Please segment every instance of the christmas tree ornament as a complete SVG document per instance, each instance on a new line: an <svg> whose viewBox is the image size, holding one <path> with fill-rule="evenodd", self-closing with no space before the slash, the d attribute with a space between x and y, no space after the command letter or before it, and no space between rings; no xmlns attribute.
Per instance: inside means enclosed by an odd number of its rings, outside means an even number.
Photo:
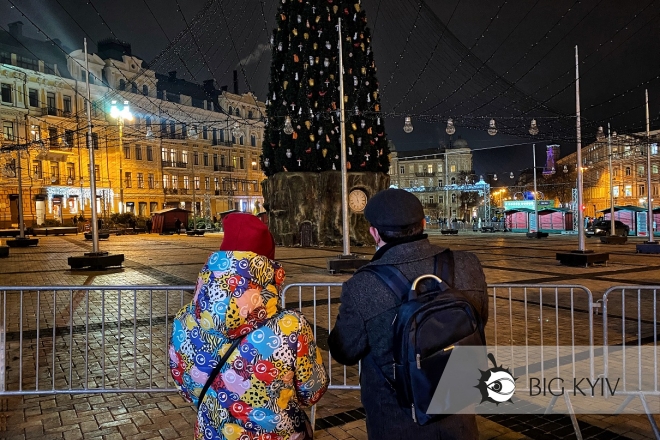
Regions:
<svg viewBox="0 0 660 440"><path fill-rule="evenodd" d="M311 127L311 123L308 119L307 121L304 122L306 123L304 123L307 129L309 130Z"/></svg>
<svg viewBox="0 0 660 440"><path fill-rule="evenodd" d="M361 67L361 73L362 75L366 75L366 69L365 67Z"/></svg>
<svg viewBox="0 0 660 440"><path fill-rule="evenodd" d="M308 40L309 38L309 33L304 33L303 36L305 40Z"/></svg>
<svg viewBox="0 0 660 440"><path fill-rule="evenodd" d="M379 116L377 119L377 125L381 125L381 120Z"/></svg>
<svg viewBox="0 0 660 440"><path fill-rule="evenodd" d="M335 5L333 7L333 12L336 14L337 13L339 8L337 7L339 6Z"/></svg>
<svg viewBox="0 0 660 440"><path fill-rule="evenodd" d="M360 114L359 107L356 105L354 109L354 113L356 116Z"/></svg>
<svg viewBox="0 0 660 440"><path fill-rule="evenodd" d="M364 168L366 165L366 161L365 161L361 163L360 166Z"/></svg>
<svg viewBox="0 0 660 440"><path fill-rule="evenodd" d="M270 40L271 47L273 44L274 46L274 36L271 35Z"/></svg>
<svg viewBox="0 0 660 440"><path fill-rule="evenodd" d="M290 117L288 115L285 119L284 127L283 130L285 134L290 135L293 133L293 129Z"/></svg>
<svg viewBox="0 0 660 440"><path fill-rule="evenodd" d="M361 128L365 128L366 124L366 122L363 118L363 120L361 120L360 125Z"/></svg>
<svg viewBox="0 0 660 440"><path fill-rule="evenodd" d="M310 154L312 152L312 148L310 147L306 149L305 152L305 153Z"/></svg>
<svg viewBox="0 0 660 440"><path fill-rule="evenodd" d="M306 21L306 27L308 28L310 27L310 23L308 18Z"/></svg>
<svg viewBox="0 0 660 440"><path fill-rule="evenodd" d="M352 150L350 146L348 149L348 154L351 155L352 155Z"/></svg>
<svg viewBox="0 0 660 440"><path fill-rule="evenodd" d="M269 168L270 162L268 158L265 158L263 162L265 167L267 168L268 166Z"/></svg>
<svg viewBox="0 0 660 440"><path fill-rule="evenodd" d="M286 90L288 85L288 81L284 81L282 84L284 90Z"/></svg>
<svg viewBox="0 0 660 440"><path fill-rule="evenodd" d="M309 65L312 66L314 65L314 58L313 56L309 56Z"/></svg>
<svg viewBox="0 0 660 440"><path fill-rule="evenodd" d="M336 167L334 163L332 165L332 170L336 171Z"/></svg>
<svg viewBox="0 0 660 440"><path fill-rule="evenodd" d="M324 64L323 62L324 67L327 67L325 68L329 67L329 65L330 63L328 58L326 57L324 60Z"/></svg>
<svg viewBox="0 0 660 440"><path fill-rule="evenodd" d="M359 137L357 139L357 145L360 146L362 145L362 139L363 138Z"/></svg>
<svg viewBox="0 0 660 440"><path fill-rule="evenodd" d="M289 149L287 149L286 152L286 156L287 158L291 158L292 156L291 150Z"/></svg>
<svg viewBox="0 0 660 440"><path fill-rule="evenodd" d="M320 142L316 142L316 149L319 150L320 148Z"/></svg>
<svg viewBox="0 0 660 440"><path fill-rule="evenodd" d="M355 75L353 78L353 80L354 86L358 86L358 79Z"/></svg>
<svg viewBox="0 0 660 440"><path fill-rule="evenodd" d="M323 134L323 129L324 128L320 127L319 126L318 133L319 136Z"/></svg>
<svg viewBox="0 0 660 440"><path fill-rule="evenodd" d="M299 76L298 72L295 72L295 80L297 81L299 80ZM284 81L284 83L289 83L286 81Z"/></svg>
<svg viewBox="0 0 660 440"><path fill-rule="evenodd" d="M280 13L280 17L282 21L286 21L286 15L282 13L281 15Z"/></svg>
<svg viewBox="0 0 660 440"><path fill-rule="evenodd" d="M530 135L534 136L538 134L539 132L539 131L536 120L534 119L532 119L529 130Z"/></svg>
<svg viewBox="0 0 660 440"><path fill-rule="evenodd" d="M303 47L304 47L302 43L301 42L298 46L299 50L302 52Z"/></svg>
<svg viewBox="0 0 660 440"><path fill-rule="evenodd" d="M297 161L298 163L299 168L301 165L301 159L298 159Z"/></svg>
<svg viewBox="0 0 660 440"><path fill-rule="evenodd" d="M297 22L300 23L301 23L302 19L301 15L297 15Z"/></svg>
<svg viewBox="0 0 660 440"><path fill-rule="evenodd" d="M351 143L354 143L354 135L352 134L350 134L349 137L351 141Z"/></svg>
<svg viewBox="0 0 660 440"><path fill-rule="evenodd" d="M313 43L313 49L316 50L318 49L318 45L315 41L315 43Z"/></svg>
<svg viewBox="0 0 660 440"><path fill-rule="evenodd" d="M310 78L308 82L311 87L314 87L315 82L313 78Z"/></svg>
<svg viewBox="0 0 660 440"><path fill-rule="evenodd" d="M335 159L339 159L339 155L337 155L336 154Z"/></svg>
<svg viewBox="0 0 660 440"><path fill-rule="evenodd" d="M286 166L283 166L283 171L288 172L288 168L287 170Z"/></svg>
<svg viewBox="0 0 660 440"><path fill-rule="evenodd" d="M325 45L326 49L329 49L327 50L331 49L331 45L329 41L326 41Z"/></svg>
<svg viewBox="0 0 660 440"><path fill-rule="evenodd" d="M292 135L293 140L294 139L297 139L298 138L298 134L295 130Z"/></svg>
<svg viewBox="0 0 660 440"><path fill-rule="evenodd" d="M347 170L350 170L351 168L351 163L349 162L346 163Z"/></svg>
<svg viewBox="0 0 660 440"><path fill-rule="evenodd" d="M354 121L352 124L351 122L351 127L353 130L354 131L358 130L357 129L357 125Z"/></svg>
<svg viewBox="0 0 660 440"><path fill-rule="evenodd" d="M315 21L317 23L319 23L321 18L320 16L316 16ZM319 31L319 38L320 36L320 32L322 31Z"/></svg>
<svg viewBox="0 0 660 440"><path fill-rule="evenodd" d="M282 51L283 50L283 46L281 42L278 44L278 51Z"/></svg>
<svg viewBox="0 0 660 440"><path fill-rule="evenodd" d="M286 65L282 64L281 69L282 72L286 71L285 70L285 66Z"/></svg>
<svg viewBox="0 0 660 440"><path fill-rule="evenodd" d="M294 54L293 57L295 63L299 62L299 56L296 54Z"/></svg>
<svg viewBox="0 0 660 440"><path fill-rule="evenodd" d="M353 38L353 40L357 40L358 36L358 32L355 32Z"/></svg>
<svg viewBox="0 0 660 440"><path fill-rule="evenodd" d="M314 142L315 140L315 136L314 134L310 134L309 137L310 141Z"/></svg>
<svg viewBox="0 0 660 440"><path fill-rule="evenodd" d="M325 159L326 156L328 151L327 148L323 148L321 151L322 151L322 155Z"/></svg>
<svg viewBox="0 0 660 440"><path fill-rule="evenodd" d="M367 132L368 134L372 134L372 127L368 127Z"/></svg>

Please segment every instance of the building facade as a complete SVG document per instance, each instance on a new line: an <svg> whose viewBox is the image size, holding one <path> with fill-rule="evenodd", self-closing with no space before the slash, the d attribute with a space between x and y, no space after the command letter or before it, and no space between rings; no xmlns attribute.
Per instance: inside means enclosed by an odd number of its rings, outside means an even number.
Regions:
<svg viewBox="0 0 660 440"><path fill-rule="evenodd" d="M628 206L647 207L647 201L650 192L653 208L660 206L660 198L658 194L660 183L660 156L658 152L658 141L660 137L660 130L650 132L649 143L646 139L646 133L637 133L630 135L620 135L613 131L611 138L612 164L612 194L615 206ZM591 217L598 217L602 215L599 211L610 208L610 191L609 146L607 136L582 148L583 196L584 214ZM573 153L557 161L559 170L566 169L570 176L574 176L572 183L575 188L577 154ZM651 154L651 186L650 191L647 184L647 150Z"/></svg>
<svg viewBox="0 0 660 440"><path fill-rule="evenodd" d="M472 153L465 140L459 139L454 142L453 148L432 149L413 151L397 151L392 144L391 149L391 164L389 173L392 187L405 189L416 195L424 206L425 213L433 219L442 218L472 218L472 210L465 205L461 198L462 191L454 188L463 184L474 175L472 159Z"/></svg>
<svg viewBox="0 0 660 440"><path fill-rule="evenodd" d="M210 218L231 209L255 213L263 210L261 183L265 177L258 166L263 136L265 108L251 93L241 94L216 89L212 81L199 85L177 78L175 71L163 76L151 70L142 60L132 55L128 44L113 40L100 42L96 54L89 54L89 85L83 51L76 50L50 60L35 59L37 52L9 44L7 38L0 38L0 122L2 126L0 164L0 228L18 224L18 167L22 178L24 215L26 226L44 224L48 220L67 224L75 215L90 218L93 204L102 218L114 213L130 212L145 217L164 207L180 207L190 210L197 217ZM90 110L93 128L89 141L94 154L97 195L93 198L88 187L90 179L87 116L87 88L91 94ZM113 116L112 106L119 110L130 108L131 119ZM14 41L29 40L21 35L19 25L11 24Z"/></svg>

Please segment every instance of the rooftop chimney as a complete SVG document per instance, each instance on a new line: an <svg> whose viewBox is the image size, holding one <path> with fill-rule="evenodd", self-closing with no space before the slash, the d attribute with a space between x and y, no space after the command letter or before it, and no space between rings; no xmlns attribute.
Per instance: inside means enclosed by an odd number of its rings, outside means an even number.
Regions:
<svg viewBox="0 0 660 440"><path fill-rule="evenodd" d="M22 30L23 24L21 21L18 21L8 24L10 35L14 37L22 37Z"/></svg>
<svg viewBox="0 0 660 440"><path fill-rule="evenodd" d="M234 92L234 94L238 95L239 93L238 76L238 74L237 70L234 70L233 73Z"/></svg>
<svg viewBox="0 0 660 440"><path fill-rule="evenodd" d="M169 77L169 81L172 82L176 81L177 76L177 72L175 71L171 71L169 72L168 73Z"/></svg>

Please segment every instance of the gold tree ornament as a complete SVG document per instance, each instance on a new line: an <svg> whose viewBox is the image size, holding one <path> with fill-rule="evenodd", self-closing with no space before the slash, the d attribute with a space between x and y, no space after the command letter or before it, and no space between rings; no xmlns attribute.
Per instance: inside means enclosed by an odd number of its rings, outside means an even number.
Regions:
<svg viewBox="0 0 660 440"><path fill-rule="evenodd" d="M324 148L320 151L322 151L322 154L325 159L326 156L328 151L327 148Z"/></svg>
<svg viewBox="0 0 660 440"><path fill-rule="evenodd" d="M288 86L288 81L283 81L283 89L286 90Z"/></svg>
<svg viewBox="0 0 660 440"><path fill-rule="evenodd" d="M306 122L305 120L305 125L308 130L311 128L311 123L308 119Z"/></svg>
<svg viewBox="0 0 660 440"><path fill-rule="evenodd" d="M296 36L298 35L298 33L297 29L294 28L292 31L293 35Z"/></svg>
<svg viewBox="0 0 660 440"><path fill-rule="evenodd" d="M309 84L309 85L313 87L315 83L314 79L312 77L311 80L310 78L308 82Z"/></svg>

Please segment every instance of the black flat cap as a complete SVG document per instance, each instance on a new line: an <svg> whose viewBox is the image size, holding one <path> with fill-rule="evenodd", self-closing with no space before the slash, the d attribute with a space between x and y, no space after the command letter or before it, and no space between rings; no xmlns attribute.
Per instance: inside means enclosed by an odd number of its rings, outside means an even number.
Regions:
<svg viewBox="0 0 660 440"><path fill-rule="evenodd" d="M401 230L418 223L424 219L424 212L422 204L414 195L407 191L400 189L388 189L378 193L370 199L366 206L364 213L365 216L372 226L381 231L396 231Z"/></svg>

